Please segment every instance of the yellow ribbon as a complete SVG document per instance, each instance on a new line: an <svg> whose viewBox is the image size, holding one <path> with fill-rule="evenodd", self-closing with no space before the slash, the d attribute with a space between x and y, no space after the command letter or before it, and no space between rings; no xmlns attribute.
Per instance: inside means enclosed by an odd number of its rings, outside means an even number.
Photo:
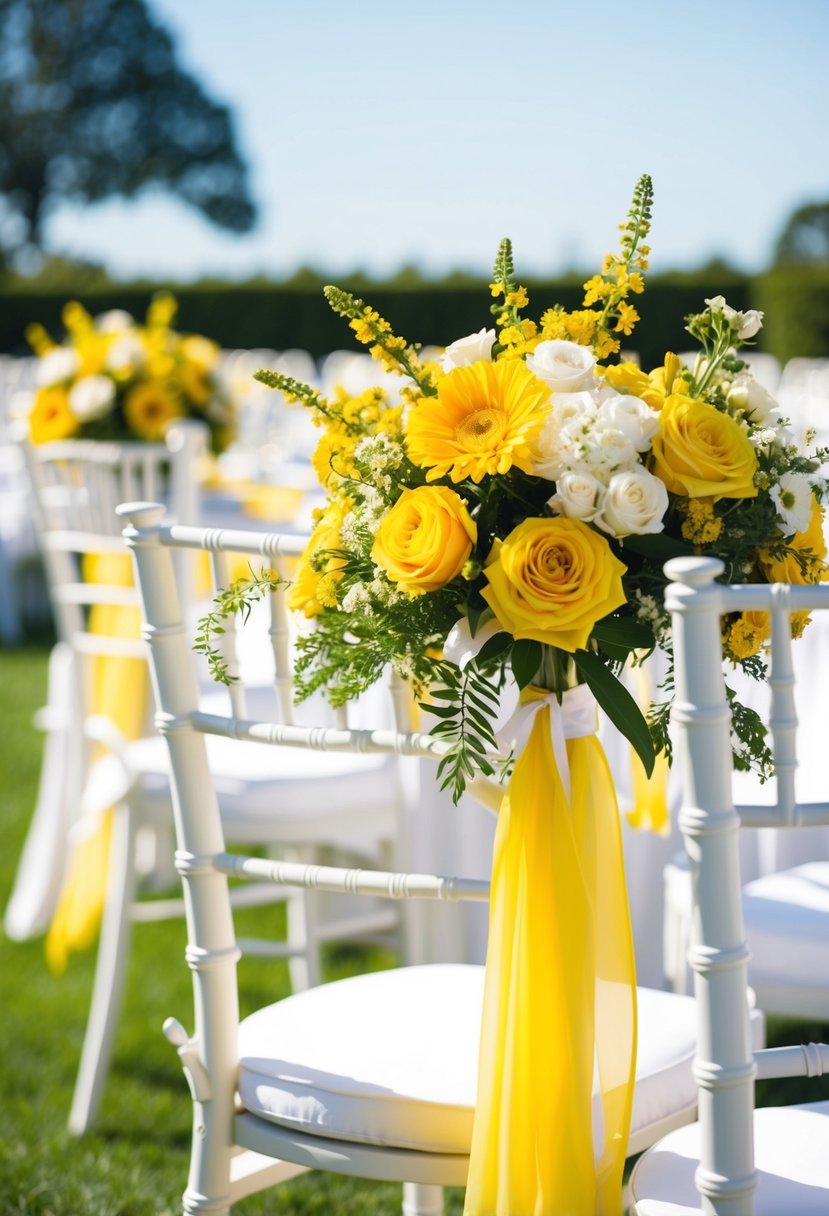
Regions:
<svg viewBox="0 0 829 1216"><path fill-rule="evenodd" d="M653 771L649 778L636 751L631 746L630 751L631 779L633 803L632 809L626 813L628 824L635 830L649 830L666 838L670 833L670 814L668 802L668 787L669 767L666 755L663 751L656 756ZM637 703L645 715L653 698L652 682L642 664L632 669L636 684Z"/></svg>
<svg viewBox="0 0 829 1216"><path fill-rule="evenodd" d="M113 811L110 807L89 824L79 823L81 830L88 828L74 843L57 906L46 940L46 959L51 970L58 973L65 970L70 952L89 948L99 928L106 896ZM91 658L89 712L109 717L127 741L140 737L145 724L147 707L147 666L142 659L107 655ZM139 607L97 604L90 609L88 632L104 637L135 639L140 637L141 618ZM87 554L83 563L83 578L88 583L122 586L133 586L131 557L128 553Z"/></svg>
<svg viewBox="0 0 829 1216"><path fill-rule="evenodd" d="M636 1031L635 973L618 814L612 778L602 749L594 734L568 738L555 718L561 711L554 698L542 693L525 748L520 752L499 815L494 851L478 1088L464 1216L622 1216L622 1171L629 1135L635 1065ZM553 737L563 738L568 771L563 782ZM598 1081L598 1102L593 1103L594 1074Z"/></svg>

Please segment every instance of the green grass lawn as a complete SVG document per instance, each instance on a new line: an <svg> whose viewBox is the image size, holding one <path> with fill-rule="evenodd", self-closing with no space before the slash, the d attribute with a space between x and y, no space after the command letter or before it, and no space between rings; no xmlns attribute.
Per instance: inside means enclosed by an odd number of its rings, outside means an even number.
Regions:
<svg viewBox="0 0 829 1216"><path fill-rule="evenodd" d="M160 1034L164 1018L173 1013L188 1028L192 1027L189 973L183 962L184 934L182 922L136 926L128 985L110 1078L95 1131L82 1139L72 1138L65 1129L91 987L94 953L74 956L65 975L56 978L45 968L42 940L19 944L0 938L0 1216L165 1216L180 1212L179 1198L186 1182L189 1142L190 1102L176 1054ZM14 651L0 650L0 681L3 709L0 737L0 784L5 841L0 856L0 903L5 906L35 798L42 739L31 725L32 714L45 700L47 648L32 646ZM399 1212L401 1188L312 1174L236 1205L239 1216L260 1216L267 1213L339 1216L373 1216ZM285 965L243 961L239 969L243 1013L288 991ZM807 1101L829 1098L829 1079L818 1082L789 1081L763 1087L762 1102ZM829 1027L774 1022L769 1035L775 1044L828 1037ZM342 950L328 958L329 974L343 974L356 965L356 956ZM453 1192L447 1209L460 1213L463 1193ZM374 967L387 961L378 953L369 960Z"/></svg>
<svg viewBox="0 0 829 1216"><path fill-rule="evenodd" d="M171 1014L192 1028L190 975L182 959L185 942L183 921L135 926L129 978L110 1077L94 1132L79 1139L68 1134L66 1125L91 988L95 951L73 956L64 976L51 976L44 961L43 942L14 943L0 937L0 1216L169 1216L180 1211L180 1197L186 1183L190 1134L190 1099L176 1053L161 1035L162 1020ZM0 737L0 784L5 841L0 856L0 905L5 906L34 803L41 755L41 736L31 727L32 714L45 701L48 648L32 646L16 650L0 650L0 681L3 709ZM369 1216L400 1212L400 1187L313 1173L239 1203L233 1210L243 1216L263 1214ZM242 1013L288 992L286 965L243 959L239 974ZM350 972L362 961L354 951L340 950L327 956L329 977ZM460 1213L462 1194L451 1195L449 1210ZM377 950L368 961L375 967L389 961ZM246 918L272 914L247 911Z"/></svg>

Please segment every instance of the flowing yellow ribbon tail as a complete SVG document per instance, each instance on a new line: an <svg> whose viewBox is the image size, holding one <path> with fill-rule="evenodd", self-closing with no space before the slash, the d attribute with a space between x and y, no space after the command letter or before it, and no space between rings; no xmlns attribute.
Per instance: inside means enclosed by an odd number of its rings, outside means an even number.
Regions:
<svg viewBox="0 0 829 1216"><path fill-rule="evenodd" d="M570 793L569 801L552 743L550 715L559 709L546 703L536 712L528 743L519 755L500 814L495 838L478 1089L464 1216L622 1216L622 1175L629 1134L635 1064L636 1032L635 974L617 805L610 772L599 742L593 735L566 740Z"/></svg>
<svg viewBox="0 0 829 1216"><path fill-rule="evenodd" d="M652 773L649 777L636 751L630 747L631 780L633 803L632 808L626 814L627 821L633 830L648 830L665 837L670 834L670 813L668 799L669 766L665 752L657 753ZM647 713L654 691L648 673L643 664L631 669L636 685L637 702L643 714Z"/></svg>
<svg viewBox="0 0 829 1216"><path fill-rule="evenodd" d="M109 808L88 825L88 830L73 846L58 902L46 940L46 961L52 971L59 973L65 970L70 952L89 948L97 934L106 898L113 810ZM92 713L108 716L127 741L140 737L145 723L147 707L147 666L142 659L108 655L91 658L89 707ZM140 637L140 612L137 607L99 604L92 607L88 624L89 632L100 636L131 639ZM85 582L124 586L132 586L132 568L129 553L86 555L83 568Z"/></svg>

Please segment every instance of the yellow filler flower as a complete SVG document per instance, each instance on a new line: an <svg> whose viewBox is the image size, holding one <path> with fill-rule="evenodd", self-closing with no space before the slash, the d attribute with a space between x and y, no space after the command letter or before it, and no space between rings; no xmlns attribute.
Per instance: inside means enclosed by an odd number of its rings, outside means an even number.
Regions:
<svg viewBox="0 0 829 1216"><path fill-rule="evenodd" d="M519 360L505 360L493 363L482 360L452 371L441 380L436 396L424 399L410 415L407 425L407 451L413 463L428 469L427 482L447 475L456 483L468 477L479 483L485 475L506 474L513 465L527 472L531 471L529 441L540 429L546 416L551 391Z"/></svg>

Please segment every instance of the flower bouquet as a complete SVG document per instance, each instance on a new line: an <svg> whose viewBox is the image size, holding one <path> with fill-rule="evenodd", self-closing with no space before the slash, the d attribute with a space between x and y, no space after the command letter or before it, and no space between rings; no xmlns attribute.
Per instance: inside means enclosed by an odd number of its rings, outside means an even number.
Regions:
<svg viewBox="0 0 829 1216"><path fill-rule="evenodd" d="M123 310L112 310L94 318L76 301L65 305L62 319L68 335L62 344L56 344L41 325L29 325L26 336L39 359L35 391L29 415L30 438L36 444L67 438L161 442L171 420L197 417L208 425L212 451L221 452L234 436L234 411L217 375L218 347L203 336L180 334L170 327L178 305L172 296L165 293L154 296L142 326Z"/></svg>
<svg viewBox="0 0 829 1216"><path fill-rule="evenodd" d="M401 375L399 398L378 389L330 398L277 372L261 371L256 378L309 407L321 432L314 463L328 494L290 592L290 605L314 623L298 639L297 677L301 696L322 688L334 705L357 697L391 664L423 695L445 749L438 771L456 799L468 784L502 782L494 855L479 1083L466 1202L469 1216L489 1213L620 1212L622 1168L629 1127L635 1056L635 981L618 819L610 774L595 735L597 701L652 771L656 753L669 749L670 665L664 700L644 713L621 680L625 666L672 644L663 598L665 560L684 553L714 554L724 560L727 580L812 582L826 578L819 468L826 452L801 453L771 397L754 380L738 352L761 328L762 314L736 312L718 295L686 323L701 350L690 366L671 353L649 373L617 356L639 318L633 301L644 291L652 197L650 178L641 177L621 233L621 246L586 283L582 309L553 308L529 318L527 292L515 279L511 245L501 242L491 285L493 323L428 359L364 302L330 286L325 295L382 366ZM769 622L763 614L742 614L722 621L726 652L735 665L762 679ZM735 765L768 775L771 761L759 719L731 694ZM210 636L224 616L263 594L274 578L268 571L222 596L198 643L221 679L228 675ZM521 689L520 705L506 726L495 725L508 681ZM596 1157L591 1123L594 1068L599 1079L602 1126Z"/></svg>

